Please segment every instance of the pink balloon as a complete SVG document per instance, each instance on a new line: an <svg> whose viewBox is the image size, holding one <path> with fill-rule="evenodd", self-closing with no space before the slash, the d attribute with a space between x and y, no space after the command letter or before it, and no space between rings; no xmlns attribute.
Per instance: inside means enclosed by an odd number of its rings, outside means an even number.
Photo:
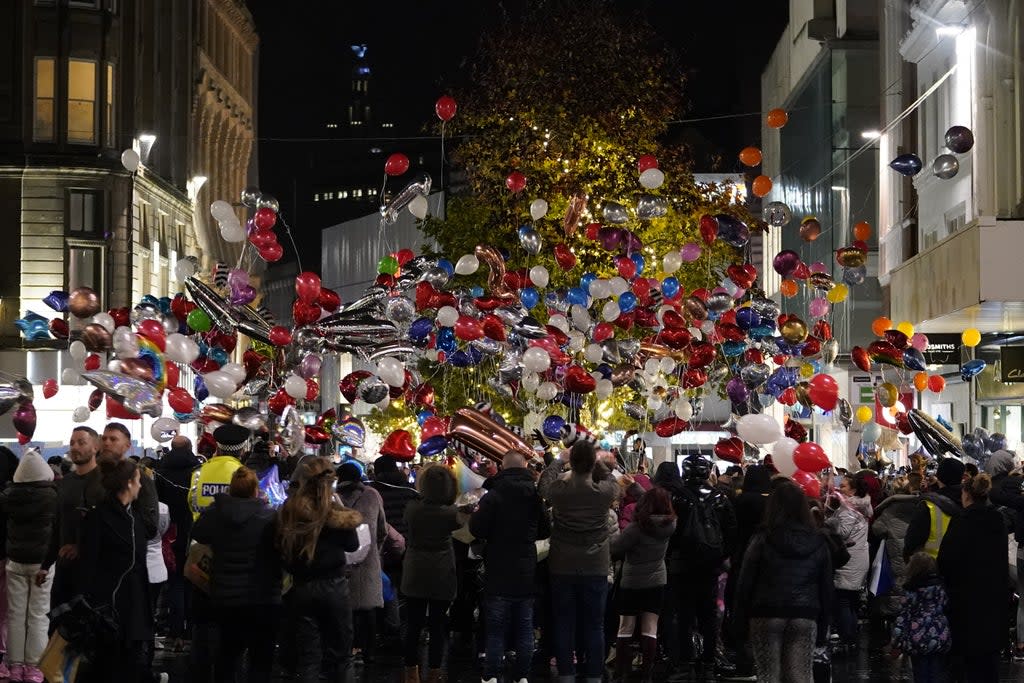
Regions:
<svg viewBox="0 0 1024 683"><path fill-rule="evenodd" d="M827 266L822 262L814 262L810 267L810 273L823 273L827 272Z"/></svg>
<svg viewBox="0 0 1024 683"><path fill-rule="evenodd" d="M735 293L732 297L736 300L742 299L745 294L746 294L747 290L738 286Z"/></svg>
<svg viewBox="0 0 1024 683"><path fill-rule="evenodd" d="M914 348L922 352L926 351L929 341L926 335L922 333L914 333L910 340L910 345Z"/></svg>
<svg viewBox="0 0 1024 683"><path fill-rule="evenodd" d="M684 262L692 262L696 260L700 257L702 250L700 246L694 242L690 242L681 247L680 254Z"/></svg>
<svg viewBox="0 0 1024 683"><path fill-rule="evenodd" d="M816 318L823 317L829 312L830 306L827 300L823 298L814 298L809 303L809 311L811 316Z"/></svg>

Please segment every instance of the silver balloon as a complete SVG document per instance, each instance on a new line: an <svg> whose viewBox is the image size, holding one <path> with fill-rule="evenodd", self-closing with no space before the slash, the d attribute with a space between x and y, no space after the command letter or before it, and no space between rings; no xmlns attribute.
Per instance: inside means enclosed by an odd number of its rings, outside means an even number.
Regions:
<svg viewBox="0 0 1024 683"><path fill-rule="evenodd" d="M413 320L416 314L414 303L403 296L389 297L384 307L387 318L396 322L407 322Z"/></svg>
<svg viewBox="0 0 1024 683"><path fill-rule="evenodd" d="M506 306L497 308L493 312L506 326L515 326L527 316L526 310L521 307Z"/></svg>
<svg viewBox="0 0 1024 683"><path fill-rule="evenodd" d="M252 379L243 386L242 390L245 395L252 396L262 396L267 392L269 385L269 381L266 379Z"/></svg>
<svg viewBox="0 0 1024 683"><path fill-rule="evenodd" d="M959 170L959 162L953 154L943 154L936 157L932 165L932 174L941 179L950 179L956 176Z"/></svg>
<svg viewBox="0 0 1024 683"><path fill-rule="evenodd" d="M470 342L470 345L485 354L490 355L498 353L502 349L502 344L495 340L484 337Z"/></svg>
<svg viewBox="0 0 1024 683"><path fill-rule="evenodd" d="M542 246L542 239L540 234L535 230L530 228L520 230L519 235L520 244L527 253L534 256L540 253Z"/></svg>
<svg viewBox="0 0 1024 683"><path fill-rule="evenodd" d="M370 361L387 356L406 356L416 353L417 349L408 342L404 340L397 340L380 344L370 347L367 351L365 358Z"/></svg>
<svg viewBox="0 0 1024 683"><path fill-rule="evenodd" d="M288 454L297 454L301 452L305 438L305 427L298 412L292 405L285 407L281 415L273 423L272 433L274 442L282 446Z"/></svg>
<svg viewBox="0 0 1024 683"><path fill-rule="evenodd" d="M364 379L358 384L357 389L358 396L367 403L372 405L378 403L386 398L389 393L389 387L383 380L376 376L372 376Z"/></svg>
<svg viewBox="0 0 1024 683"><path fill-rule="evenodd" d="M271 195L265 194L261 194L257 200L256 204L256 208L269 208L275 213L279 213L280 207L278 200Z"/></svg>
<svg viewBox="0 0 1024 683"><path fill-rule="evenodd" d="M128 410L136 413L149 415L155 418L162 415L162 397L155 385L127 375L105 371L88 371L81 373L81 377L91 383L105 393L124 405Z"/></svg>
<svg viewBox="0 0 1024 683"><path fill-rule="evenodd" d="M244 407L237 410L232 417L232 423L245 428L253 432L257 432L267 426L267 417L261 413L258 409L251 407Z"/></svg>
<svg viewBox="0 0 1024 683"><path fill-rule="evenodd" d="M661 217L667 215L668 209L667 201L663 198L646 194L638 195L636 209L637 216L641 219L648 219Z"/></svg>
<svg viewBox="0 0 1024 683"><path fill-rule="evenodd" d="M475 303L472 297L467 296L459 302L458 310L461 315L476 318L480 318L481 312Z"/></svg>
<svg viewBox="0 0 1024 683"><path fill-rule="evenodd" d="M624 403L622 407L627 416L635 420L643 420L646 416L646 408L636 403Z"/></svg>
<svg viewBox="0 0 1024 683"><path fill-rule="evenodd" d="M367 312L380 310L380 304L389 294L388 288L378 285L373 285L367 289L365 294L359 298L342 307L341 313Z"/></svg>
<svg viewBox="0 0 1024 683"><path fill-rule="evenodd" d="M629 216L628 211L625 206L617 202L610 201L605 203L602 209L602 213L605 223L612 224L622 224L629 221Z"/></svg>
<svg viewBox="0 0 1024 683"><path fill-rule="evenodd" d="M766 363L752 363L742 368L740 375L741 379L746 386L751 388L756 387L764 383L768 378L771 373L771 369Z"/></svg>
<svg viewBox="0 0 1024 683"><path fill-rule="evenodd" d="M546 337L548 334L546 327L543 325L532 316L527 316L514 325L512 331L525 339L540 339Z"/></svg>
<svg viewBox="0 0 1024 683"><path fill-rule="evenodd" d="M240 317L233 306L223 297L216 293L212 288L193 276L184 281L186 290L195 303L207 314L217 327L226 332L233 332L240 321Z"/></svg>
<svg viewBox="0 0 1024 683"><path fill-rule="evenodd" d="M852 406L847 398L840 398L835 409L834 414L837 420L842 424L843 428L848 430L852 424L853 414Z"/></svg>
<svg viewBox="0 0 1024 683"><path fill-rule="evenodd" d="M765 297L760 297L751 300L751 308L762 318L776 319L781 311L780 305L772 299Z"/></svg>
<svg viewBox="0 0 1024 683"><path fill-rule="evenodd" d="M728 293L722 292L710 294L707 299L707 308L716 313L723 313L733 308L735 304L735 300Z"/></svg>
<svg viewBox="0 0 1024 683"><path fill-rule="evenodd" d="M821 343L821 357L826 366L832 365L838 356L839 348L838 342L834 338Z"/></svg>
<svg viewBox="0 0 1024 683"><path fill-rule="evenodd" d="M778 201L773 201L766 204L763 209L762 216L765 221L772 227L781 227L787 225L792 219L792 211L784 202Z"/></svg>
<svg viewBox="0 0 1024 683"><path fill-rule="evenodd" d="M437 289L443 288L448 283L450 276L446 270L437 266L432 266L423 271L419 279L428 282Z"/></svg>
<svg viewBox="0 0 1024 683"><path fill-rule="evenodd" d="M401 211L417 196L428 197L432 183L430 175L423 172L419 177L407 185L386 204L380 207L380 214L384 224L391 225L396 221Z"/></svg>
<svg viewBox="0 0 1024 683"><path fill-rule="evenodd" d="M257 208L260 199L262 195L258 187L250 186L242 190L240 196L240 200L243 205L252 208Z"/></svg>
<svg viewBox="0 0 1024 683"><path fill-rule="evenodd" d="M707 371L708 378L707 383L710 385L715 385L720 383L731 373L727 365L715 365Z"/></svg>

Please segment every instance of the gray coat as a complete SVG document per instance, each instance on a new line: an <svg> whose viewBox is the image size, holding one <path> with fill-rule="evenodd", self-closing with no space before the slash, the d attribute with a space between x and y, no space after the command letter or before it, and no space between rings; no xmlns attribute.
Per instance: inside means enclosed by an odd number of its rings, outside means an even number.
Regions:
<svg viewBox="0 0 1024 683"><path fill-rule="evenodd" d="M539 491L552 507L552 522L549 558L550 573L554 575L603 576L608 574L610 565L608 512L619 491L618 483L611 477L595 482L591 476L572 473L560 477L564 463L556 459L546 468L539 482Z"/></svg>
<svg viewBox="0 0 1024 683"><path fill-rule="evenodd" d="M624 588L637 589L665 586L667 582L665 556L669 541L676 528L676 519L667 515L657 515L652 517L652 529L646 532L634 521L611 540L611 552L613 557L624 557L620 586Z"/></svg>
<svg viewBox="0 0 1024 683"><path fill-rule="evenodd" d="M879 605L882 614L889 615L896 614L900 608L904 595L902 587L905 579L906 563L903 556L904 546L907 530L921 499L919 495L896 494L884 499L875 511L875 518L871 526L871 533L882 540L886 545L886 551L895 584L892 590L882 596Z"/></svg>
<svg viewBox="0 0 1024 683"><path fill-rule="evenodd" d="M839 590L860 590L864 585L869 571L868 521L862 514L845 505L841 505L827 521L828 526L838 533L843 540L850 554L850 560L840 568L835 570L834 577L835 588Z"/></svg>
<svg viewBox="0 0 1024 683"><path fill-rule="evenodd" d="M338 492L344 505L358 511L369 528L371 537L371 544L369 552L365 559L357 565L348 567L350 602L353 610L366 610L383 607L383 589L381 575L380 551L386 538L386 523L382 499L379 493L373 488L358 483L352 487L339 487Z"/></svg>

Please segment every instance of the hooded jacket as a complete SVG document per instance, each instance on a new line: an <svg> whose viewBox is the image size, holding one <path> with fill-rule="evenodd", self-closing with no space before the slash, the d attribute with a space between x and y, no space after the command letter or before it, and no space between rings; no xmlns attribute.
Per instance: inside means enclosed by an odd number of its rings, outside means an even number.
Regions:
<svg viewBox="0 0 1024 683"><path fill-rule="evenodd" d="M789 524L770 531L759 531L753 537L744 558L735 597L737 623L746 624L747 619L754 617L812 619L818 623L817 640L822 643L827 635L833 589L833 572L827 544L823 534L814 529L794 524Z"/></svg>
<svg viewBox="0 0 1024 683"><path fill-rule="evenodd" d="M198 457L188 448L172 448L160 461L155 474L155 481L159 501L167 504L171 520L178 528L179 536L186 536L192 522L192 518L188 496L193 473L201 464Z"/></svg>
<svg viewBox="0 0 1024 683"><path fill-rule="evenodd" d="M897 583L902 583L905 571L904 550L905 540L910 523L920 504L920 494L897 494L884 499L875 512L874 521L871 526L871 533L885 542L887 554L894 577Z"/></svg>
<svg viewBox="0 0 1024 683"><path fill-rule="evenodd" d="M374 480L370 484L380 495L382 500L385 518L392 527L408 539L408 527L405 521L405 510L409 502L420 499L420 495L409 482L406 476L396 470L376 472Z"/></svg>
<svg viewBox="0 0 1024 683"><path fill-rule="evenodd" d="M552 526L549 564L551 575L607 576L610 566L608 512L619 491L618 483L610 476L595 482L593 474L579 474L570 471L567 477L561 477L564 461L554 460L545 470L539 483L539 490L552 508Z"/></svg>
<svg viewBox="0 0 1024 683"><path fill-rule="evenodd" d="M380 495L376 490L359 482L339 482L337 490L344 505L359 512L369 529L371 543L366 558L358 564L349 568L349 590L352 608L357 611L384 607L380 549L387 535L387 525Z"/></svg>
<svg viewBox="0 0 1024 683"><path fill-rule="evenodd" d="M624 588L637 589L659 587L667 584L667 575L665 556L668 544L676 528L676 519L674 515L653 515L650 520L650 529L644 529L635 520L613 538L611 544L611 553L614 558L624 557L620 586Z"/></svg>
<svg viewBox="0 0 1024 683"><path fill-rule="evenodd" d="M537 558L535 541L549 537L550 527L543 503L532 477L525 468L511 468L502 470L488 481L489 492L481 498L478 508L469 519L469 531L476 538L486 541L483 551L484 563L484 592L489 595L509 597L525 597L533 594Z"/></svg>
<svg viewBox="0 0 1024 683"><path fill-rule="evenodd" d="M239 606L281 604L281 561L275 547L276 516L275 511L258 498L238 498L220 493L194 524L191 535L195 541L211 545L213 557L211 595L214 603L223 606Z"/></svg>
<svg viewBox="0 0 1024 683"><path fill-rule="evenodd" d="M345 575L346 553L356 551L359 547L359 541L356 529L363 522L362 517L358 511L342 507L340 504L333 508L318 538L312 560L307 562L304 557L284 557L285 567L291 574L296 585L324 579L331 579ZM297 504L304 504L301 498Z"/></svg>
<svg viewBox="0 0 1024 683"><path fill-rule="evenodd" d="M903 559L908 559L915 552L924 549L928 539L932 521L927 502L933 503L945 514L955 517L962 513L961 489L959 485L941 487L937 492L928 492L921 494L917 507L911 518L906 533L903 550Z"/></svg>
<svg viewBox="0 0 1024 683"><path fill-rule="evenodd" d="M859 590L863 587L869 568L868 521L861 513L845 505L841 505L825 523L842 537L850 556L849 561L835 571L834 583L837 590Z"/></svg>
<svg viewBox="0 0 1024 683"><path fill-rule="evenodd" d="M25 564L39 564L47 570L56 560L58 535L54 529L57 517L58 497L53 478L53 471L36 451L27 451L15 472L14 481L0 495L0 511L6 519L6 555L8 560Z"/></svg>

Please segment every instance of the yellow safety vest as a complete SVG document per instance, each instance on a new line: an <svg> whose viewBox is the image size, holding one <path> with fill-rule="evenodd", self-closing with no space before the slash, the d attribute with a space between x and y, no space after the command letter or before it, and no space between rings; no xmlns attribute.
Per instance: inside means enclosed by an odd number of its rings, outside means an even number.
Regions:
<svg viewBox="0 0 1024 683"><path fill-rule="evenodd" d="M937 559L937 557L941 542L951 520L951 516L943 512L935 503L926 500L925 502L928 508L930 517L929 533L927 541L924 548L924 552Z"/></svg>
<svg viewBox="0 0 1024 683"><path fill-rule="evenodd" d="M189 496L194 520L213 502L215 496L220 493L227 493L229 489L232 475L242 464L238 459L232 456L221 455L213 458L204 464L193 473Z"/></svg>

